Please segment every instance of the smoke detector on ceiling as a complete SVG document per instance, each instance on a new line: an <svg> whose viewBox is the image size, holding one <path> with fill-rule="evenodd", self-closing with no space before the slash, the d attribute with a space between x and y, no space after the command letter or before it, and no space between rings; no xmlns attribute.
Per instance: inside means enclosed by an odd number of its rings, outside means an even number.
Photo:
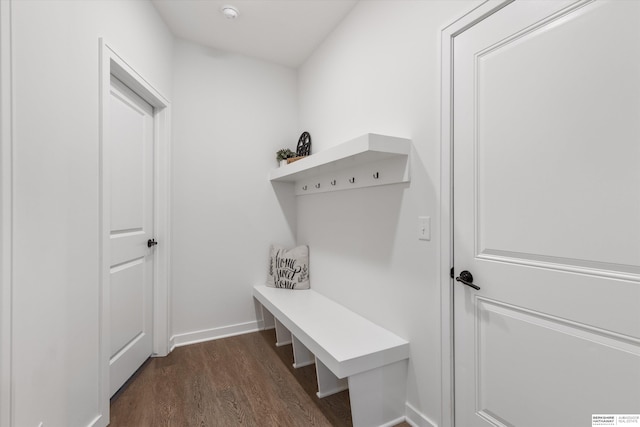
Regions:
<svg viewBox="0 0 640 427"><path fill-rule="evenodd" d="M221 9L221 13L228 19L235 19L239 16L239 12L238 9L232 6L223 6Z"/></svg>

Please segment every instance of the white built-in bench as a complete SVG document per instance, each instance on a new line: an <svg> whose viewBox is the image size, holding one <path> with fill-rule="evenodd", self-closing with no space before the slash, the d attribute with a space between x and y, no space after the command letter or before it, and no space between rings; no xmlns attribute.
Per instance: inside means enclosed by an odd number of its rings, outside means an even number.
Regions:
<svg viewBox="0 0 640 427"><path fill-rule="evenodd" d="M318 383L318 396L321 398L349 388L353 425L359 427L392 426L404 420L407 370L409 354L409 342L312 290L293 290L273 288L260 285L254 287L254 297L261 304L265 329L276 327L276 345L292 344L295 368L315 363Z"/></svg>

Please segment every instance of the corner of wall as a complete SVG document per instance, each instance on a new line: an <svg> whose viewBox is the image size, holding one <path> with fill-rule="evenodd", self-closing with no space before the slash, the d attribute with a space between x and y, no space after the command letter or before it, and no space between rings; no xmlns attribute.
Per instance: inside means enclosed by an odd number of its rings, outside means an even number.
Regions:
<svg viewBox="0 0 640 427"><path fill-rule="evenodd" d="M413 427L438 427L438 425L427 417L427 416L418 411L414 406L407 402L406 405L406 422Z"/></svg>

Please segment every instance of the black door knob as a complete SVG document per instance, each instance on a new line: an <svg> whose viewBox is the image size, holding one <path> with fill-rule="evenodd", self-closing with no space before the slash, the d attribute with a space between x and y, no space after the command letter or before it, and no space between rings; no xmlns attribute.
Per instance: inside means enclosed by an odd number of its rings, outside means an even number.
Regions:
<svg viewBox="0 0 640 427"><path fill-rule="evenodd" d="M460 273L460 276L455 278L455 280L464 284L477 290L481 290L479 286L473 284L473 276L469 271L465 270Z"/></svg>
<svg viewBox="0 0 640 427"><path fill-rule="evenodd" d="M147 245L149 249L150 248L158 244L159 243L154 240L156 239L150 239L147 241Z"/></svg>

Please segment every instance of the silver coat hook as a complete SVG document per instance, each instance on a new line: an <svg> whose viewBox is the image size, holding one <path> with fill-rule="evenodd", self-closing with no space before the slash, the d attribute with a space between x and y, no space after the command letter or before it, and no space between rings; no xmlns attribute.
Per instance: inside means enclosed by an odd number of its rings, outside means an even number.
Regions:
<svg viewBox="0 0 640 427"><path fill-rule="evenodd" d="M351 177L353 178L349 179L349 182L353 184L354 182L355 184L355 177Z"/></svg>
<svg viewBox="0 0 640 427"><path fill-rule="evenodd" d="M319 189L320 187L320 183L317 183L315 186L316 189Z"/></svg>
<svg viewBox="0 0 640 427"><path fill-rule="evenodd" d="M306 185L302 187L303 191L306 191L307 189L307 185Z"/></svg>
<svg viewBox="0 0 640 427"><path fill-rule="evenodd" d="M377 172L373 174L373 178L376 179L380 178L379 177L379 172Z"/></svg>
<svg viewBox="0 0 640 427"><path fill-rule="evenodd" d="M336 181L335 179L331 181L331 185L334 186L335 186L337 182Z"/></svg>

